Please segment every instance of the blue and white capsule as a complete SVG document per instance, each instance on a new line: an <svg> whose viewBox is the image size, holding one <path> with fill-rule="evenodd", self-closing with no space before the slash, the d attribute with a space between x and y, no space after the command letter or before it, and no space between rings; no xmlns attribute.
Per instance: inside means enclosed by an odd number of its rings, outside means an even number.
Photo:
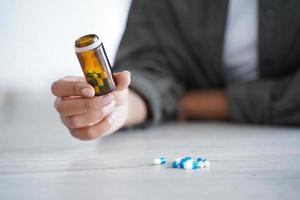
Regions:
<svg viewBox="0 0 300 200"><path fill-rule="evenodd" d="M152 165L162 165L167 163L167 159L164 157L159 157L161 158L154 159L152 163L154 164Z"/></svg>
<svg viewBox="0 0 300 200"><path fill-rule="evenodd" d="M180 168L180 163L182 159L183 158L176 158L172 163L172 167L175 168Z"/></svg>
<svg viewBox="0 0 300 200"><path fill-rule="evenodd" d="M198 162L198 167L200 168L204 168L205 166L204 162L200 161L196 161Z"/></svg>
<svg viewBox="0 0 300 200"><path fill-rule="evenodd" d="M204 166L204 167L209 168L210 166L210 162L206 159L203 160Z"/></svg>
<svg viewBox="0 0 300 200"><path fill-rule="evenodd" d="M181 168L184 168L184 163L188 161L188 160L192 160L192 157L186 156L182 158L179 165Z"/></svg>
<svg viewBox="0 0 300 200"><path fill-rule="evenodd" d="M172 163L172 167L175 168L183 168L183 163L187 161L188 160L193 159L190 157L186 156L184 157L180 157L175 159Z"/></svg>
<svg viewBox="0 0 300 200"><path fill-rule="evenodd" d="M189 170L194 169L198 169L199 167L198 163L200 163L196 160L190 159L191 160L186 160L188 161L184 162L183 167L184 169Z"/></svg>
<svg viewBox="0 0 300 200"><path fill-rule="evenodd" d="M199 166L200 168L204 167L208 168L210 166L210 162L206 159L201 157L199 157L196 159L199 163ZM200 166L200 165L204 165L201 167Z"/></svg>

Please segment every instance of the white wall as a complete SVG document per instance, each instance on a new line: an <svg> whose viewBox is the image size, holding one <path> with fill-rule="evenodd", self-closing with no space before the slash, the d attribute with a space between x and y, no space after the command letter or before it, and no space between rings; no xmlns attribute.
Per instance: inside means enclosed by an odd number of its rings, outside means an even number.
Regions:
<svg viewBox="0 0 300 200"><path fill-rule="evenodd" d="M96 33L102 40L106 48L110 60L113 61L126 20L127 15L130 4L130 0L0 0L0 90L29 91L41 92L50 90L50 84L54 80L67 75L82 75L81 69L74 52L73 45L76 38L82 35L90 33Z"/></svg>

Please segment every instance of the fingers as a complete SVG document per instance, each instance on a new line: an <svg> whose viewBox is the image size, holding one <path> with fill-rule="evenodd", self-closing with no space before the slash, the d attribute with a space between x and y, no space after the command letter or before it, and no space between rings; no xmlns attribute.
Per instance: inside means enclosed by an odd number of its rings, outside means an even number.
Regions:
<svg viewBox="0 0 300 200"><path fill-rule="evenodd" d="M119 91L123 90L129 86L131 79L131 75L129 71L123 71L118 73L117 74L116 72L114 76L117 82L117 89L115 90Z"/></svg>
<svg viewBox="0 0 300 200"><path fill-rule="evenodd" d="M66 77L61 79L54 82L51 87L52 92L55 96L59 97L78 96L89 97L93 97L95 93L95 91L92 86L87 83L83 77ZM117 91L119 91L123 90L129 86L130 82L130 76L131 76L129 71L122 71L124 72L119 72L114 75L117 82Z"/></svg>
<svg viewBox="0 0 300 200"><path fill-rule="evenodd" d="M100 122L92 126L90 126L83 128L74 129L70 129L71 134L75 137L82 140L91 140L96 138L102 136L109 134L112 130L113 128L113 124L115 120L115 116L114 112L112 112Z"/></svg>
<svg viewBox="0 0 300 200"><path fill-rule="evenodd" d="M85 82L85 79L81 77L65 77L65 78L55 81L52 85L51 89L53 94L58 97L76 96L93 97L95 93L95 92L92 86Z"/></svg>
<svg viewBox="0 0 300 200"><path fill-rule="evenodd" d="M114 74L114 76L117 83L117 89L112 93L98 97L94 97L95 92L93 87L86 82L84 78L76 77L66 77L57 81L52 84L52 92L57 98L55 103L55 107L59 113L63 122L69 129L73 136L83 140L88 140L111 133L121 127L125 120L119 120L119 122L114 122L114 115L126 112L114 111L117 107L127 106L124 102L126 102L128 93L128 87L130 83L130 72L125 71ZM91 97L89 98L81 98L83 97Z"/></svg>
<svg viewBox="0 0 300 200"><path fill-rule="evenodd" d="M115 99L113 95L109 94L103 96L90 98L57 98L56 102L55 103L55 107L56 109L62 117L66 117L80 114L92 111L99 111L105 113L110 109L109 105L113 103L115 104Z"/></svg>
<svg viewBox="0 0 300 200"><path fill-rule="evenodd" d="M62 117L62 120L63 122L68 128L73 129L85 127L92 126L98 123L104 119L108 114L112 112L115 105L115 102L113 102L106 107L103 107L107 109L102 109L101 111L97 111L89 112L78 115L76 115L68 117Z"/></svg>

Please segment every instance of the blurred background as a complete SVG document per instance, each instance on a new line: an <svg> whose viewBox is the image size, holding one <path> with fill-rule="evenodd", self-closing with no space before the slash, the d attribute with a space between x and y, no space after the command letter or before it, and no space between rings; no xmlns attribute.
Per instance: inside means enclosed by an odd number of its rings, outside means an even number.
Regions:
<svg viewBox="0 0 300 200"><path fill-rule="evenodd" d="M52 122L57 124L58 118L54 110L53 105L54 98L51 93L51 83L55 80L68 75L78 75L82 76L82 72L74 51L74 42L76 38L85 34L94 33L98 35L104 44L111 62L113 62L126 22L127 16L131 1L127 0L47 0L0 0L0 42L1 46L0 51L0 58L1 62L0 73L0 127L6 125L18 123L19 124L38 123L43 124Z"/></svg>

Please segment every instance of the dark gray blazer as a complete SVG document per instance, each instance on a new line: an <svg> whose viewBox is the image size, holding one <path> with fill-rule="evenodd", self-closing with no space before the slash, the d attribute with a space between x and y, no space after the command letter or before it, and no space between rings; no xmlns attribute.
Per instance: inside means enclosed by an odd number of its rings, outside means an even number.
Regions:
<svg viewBox="0 0 300 200"><path fill-rule="evenodd" d="M149 123L155 123L176 118L178 97L188 90L225 88L232 121L242 122L287 125L300 125L300 0L259 0L259 62L258 66L259 76L258 80L246 83L242 83L225 86L222 71L222 55L228 0L133 0L128 19L127 26L116 57L115 67L117 71L126 69L132 72L132 81L131 88L137 91L146 101L150 112Z"/></svg>

